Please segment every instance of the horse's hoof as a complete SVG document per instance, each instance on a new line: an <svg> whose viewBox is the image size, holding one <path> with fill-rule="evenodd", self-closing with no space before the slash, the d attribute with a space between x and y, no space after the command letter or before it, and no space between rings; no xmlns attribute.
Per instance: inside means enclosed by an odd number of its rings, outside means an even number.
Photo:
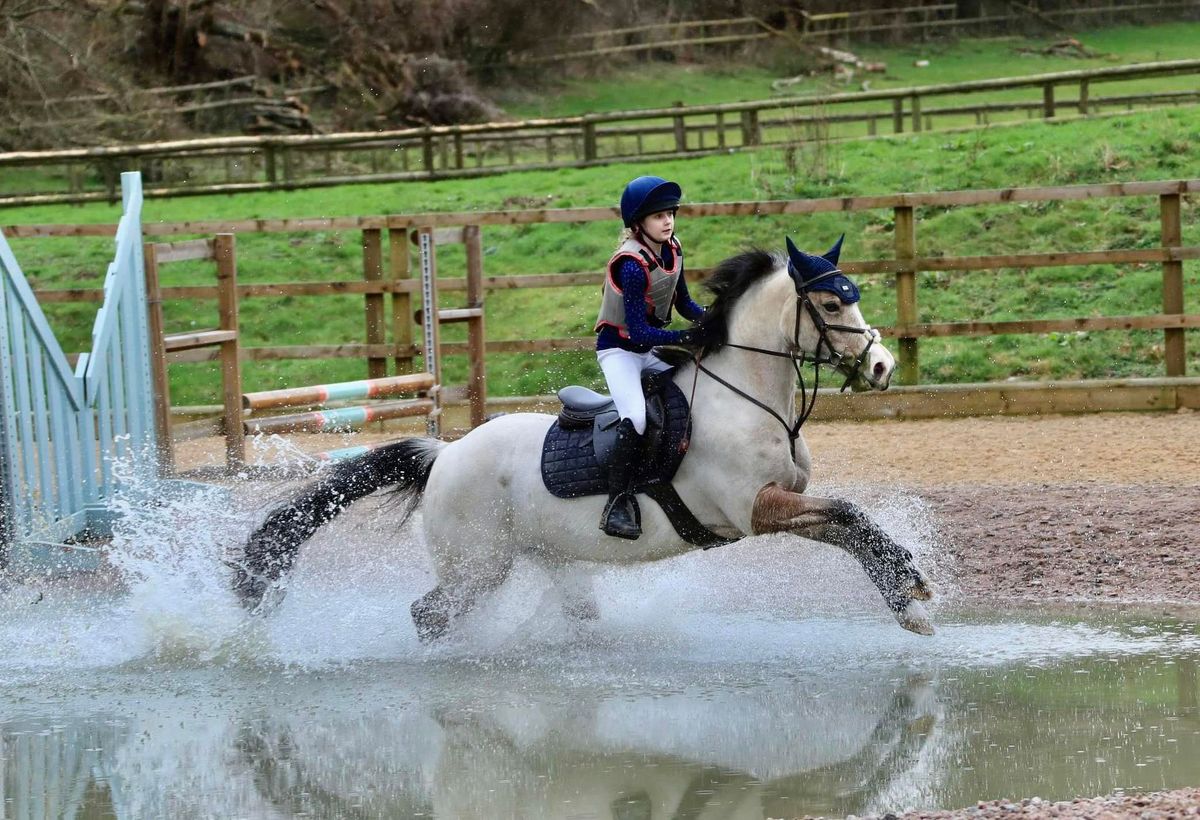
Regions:
<svg viewBox="0 0 1200 820"><path fill-rule="evenodd" d="M901 610L895 613L896 619L904 629L921 635L930 636L934 634L934 628L926 610L923 605L916 600L912 600Z"/></svg>

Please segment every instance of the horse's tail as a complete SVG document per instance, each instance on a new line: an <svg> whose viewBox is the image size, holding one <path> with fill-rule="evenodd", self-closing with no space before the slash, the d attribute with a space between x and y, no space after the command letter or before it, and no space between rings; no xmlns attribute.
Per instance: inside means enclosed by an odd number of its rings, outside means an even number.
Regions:
<svg viewBox="0 0 1200 820"><path fill-rule="evenodd" d="M445 443L430 438L409 438L396 443L380 447L338 463L323 476L305 487L289 502L273 510L249 538L243 549L241 560L234 562L234 589L248 609L256 608L270 585L291 569L300 546L322 526L336 517L345 507L379 489L393 485L404 506L399 526L406 522L420 503L435 460Z"/></svg>

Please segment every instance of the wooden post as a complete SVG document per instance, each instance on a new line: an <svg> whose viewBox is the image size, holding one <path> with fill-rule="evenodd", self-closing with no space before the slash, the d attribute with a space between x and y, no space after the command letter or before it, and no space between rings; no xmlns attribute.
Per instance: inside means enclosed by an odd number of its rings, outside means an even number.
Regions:
<svg viewBox="0 0 1200 820"><path fill-rule="evenodd" d="M102 162L101 167L108 199L109 203L115 203L120 201L119 187L119 174L116 168L115 160L107 159Z"/></svg>
<svg viewBox="0 0 1200 820"><path fill-rule="evenodd" d="M445 169L450 167L449 158L449 142L446 136L442 135L439 140L440 168Z"/></svg>
<svg viewBox="0 0 1200 820"><path fill-rule="evenodd" d="M464 238L467 267L467 308L480 310L479 316L468 319L468 337L467 344L470 374L467 386L470 409L471 427L477 427L486 421L486 396L485 328L483 312L485 293L483 286L483 253L480 225L469 225L464 227Z"/></svg>
<svg viewBox="0 0 1200 820"><path fill-rule="evenodd" d="M754 109L748 109L741 112L742 146L756 146L760 144L760 132L758 118L758 111Z"/></svg>
<svg viewBox="0 0 1200 820"><path fill-rule="evenodd" d="M545 138L545 146L548 163L553 163L555 158L553 142L553 137L548 134Z"/></svg>
<svg viewBox="0 0 1200 820"><path fill-rule="evenodd" d="M683 115L676 115L673 119L673 124L675 143L675 150L680 153L687 152L687 141L685 121ZM674 106L678 108L682 108L684 104L682 101L675 101Z"/></svg>
<svg viewBox="0 0 1200 820"><path fill-rule="evenodd" d="M894 209L894 244L896 258L900 264L896 275L897 325L908 327L917 323L917 308L915 269L912 262L916 254L915 225L914 209L910 206L899 206ZM910 385L919 383L918 340L914 337L901 336L899 340L899 384Z"/></svg>
<svg viewBox="0 0 1200 820"><path fill-rule="evenodd" d="M414 373L414 359L412 355L412 347L414 342L412 304L411 293L392 289L392 319L393 341L397 349L395 360L395 372L399 375ZM389 247L390 279L393 286L411 278L410 252L408 232L411 226L405 225L389 229Z"/></svg>
<svg viewBox="0 0 1200 820"><path fill-rule="evenodd" d="M293 152L286 148L282 148L283 177L285 182L291 182L294 174L293 161Z"/></svg>
<svg viewBox="0 0 1200 820"><path fill-rule="evenodd" d="M1168 261L1163 263L1162 275L1163 303L1163 314L1182 314L1184 310L1183 261ZM1182 243L1181 199L1179 194L1167 194L1160 197L1161 235L1163 247L1179 247ZM1184 376L1186 371L1185 331L1181 328L1166 328L1164 332L1164 356L1167 376Z"/></svg>
<svg viewBox="0 0 1200 820"><path fill-rule="evenodd" d="M422 136L422 148L423 170L428 175L432 175L434 171L434 156L432 135L427 132Z"/></svg>
<svg viewBox="0 0 1200 820"><path fill-rule="evenodd" d="M266 181L273 183L277 181L277 175L276 150L274 146L265 144L264 149L265 169Z"/></svg>
<svg viewBox="0 0 1200 820"><path fill-rule="evenodd" d="M226 466L231 472L241 468L245 461L245 438L242 415L242 385L239 356L239 344L236 334L233 339L220 343L220 354L224 413L223 422L226 445ZM214 238L214 254L217 265L219 328L237 333L239 329L235 237L230 233L217 233Z"/></svg>
<svg viewBox="0 0 1200 820"><path fill-rule="evenodd" d="M455 164L455 168L462 169L464 166L464 153L463 136L461 132L457 132L453 135Z"/></svg>
<svg viewBox="0 0 1200 820"><path fill-rule="evenodd" d="M586 162L597 159L597 148L596 127L594 122L590 120L585 120L582 126L583 158Z"/></svg>
<svg viewBox="0 0 1200 820"><path fill-rule="evenodd" d="M1043 87L1043 116L1048 119L1055 117L1055 108L1054 85L1051 83L1046 83Z"/></svg>
<svg viewBox="0 0 1200 820"><path fill-rule="evenodd" d="M903 100L900 96L893 99L893 129L895 134L903 133L904 127L904 119Z"/></svg>
<svg viewBox="0 0 1200 820"><path fill-rule="evenodd" d="M157 252L153 243L144 243L143 247L148 317L148 331L154 394L155 426L159 455L159 472L161 477L170 476L175 472L170 414L171 408L168 371L164 339L164 326L162 308L162 298L158 270Z"/></svg>
<svg viewBox="0 0 1200 820"><path fill-rule="evenodd" d="M1080 81L1080 85L1078 107L1079 113L1085 115L1089 114L1089 81L1085 78Z"/></svg>
<svg viewBox="0 0 1200 820"><path fill-rule="evenodd" d="M363 229L362 235L363 273L365 282L378 282L383 280L381 229ZM384 295L380 293L368 293L364 295L366 330L366 344L371 345L386 344L384 317ZM380 378L387 375L387 362L385 357L367 357L367 378Z"/></svg>
<svg viewBox="0 0 1200 820"><path fill-rule="evenodd" d="M716 114L717 143L719 148L725 149L726 145L725 122L723 112L719 111ZM639 139L639 149L638 154L642 153Z"/></svg>
<svg viewBox="0 0 1200 820"><path fill-rule="evenodd" d="M914 133L922 131L921 100L919 95L913 94L911 98L911 104L912 108L911 113L912 125L912 129Z"/></svg>

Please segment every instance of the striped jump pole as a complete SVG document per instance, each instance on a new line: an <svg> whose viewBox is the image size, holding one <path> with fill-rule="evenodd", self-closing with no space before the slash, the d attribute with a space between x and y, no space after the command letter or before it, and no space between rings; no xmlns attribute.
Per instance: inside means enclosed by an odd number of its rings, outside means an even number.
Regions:
<svg viewBox="0 0 1200 820"><path fill-rule="evenodd" d="M376 405L352 407L246 420L243 425L247 435L273 433L353 431L370 422L429 414L435 408L432 399L414 399L403 401L381 403Z"/></svg>
<svg viewBox="0 0 1200 820"><path fill-rule="evenodd" d="M431 389L435 382L434 376L429 373L414 374L320 385L243 394L243 408L249 410L321 405L333 401L383 398Z"/></svg>

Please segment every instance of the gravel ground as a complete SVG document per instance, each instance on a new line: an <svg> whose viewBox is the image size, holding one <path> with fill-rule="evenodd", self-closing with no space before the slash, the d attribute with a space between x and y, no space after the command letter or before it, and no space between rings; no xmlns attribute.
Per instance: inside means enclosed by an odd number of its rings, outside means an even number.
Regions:
<svg viewBox="0 0 1200 820"><path fill-rule="evenodd" d="M1125 820L1130 817L1139 820L1159 820L1200 816L1200 788L1189 788L1146 794L1116 794L1104 797L1084 798L1051 803L1035 797L1014 801L999 800L979 803L974 807L950 811L916 812L883 815L881 820L933 820L965 818L984 820L991 818L1086 818L1090 820Z"/></svg>

